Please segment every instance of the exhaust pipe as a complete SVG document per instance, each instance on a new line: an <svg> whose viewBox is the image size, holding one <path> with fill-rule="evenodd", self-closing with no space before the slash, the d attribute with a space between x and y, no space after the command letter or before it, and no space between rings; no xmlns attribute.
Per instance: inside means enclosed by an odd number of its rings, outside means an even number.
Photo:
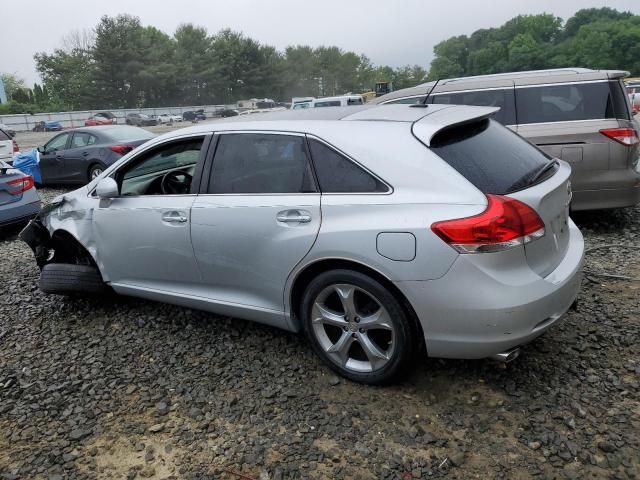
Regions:
<svg viewBox="0 0 640 480"><path fill-rule="evenodd" d="M492 359L503 363L508 363L516 359L520 354L520 347L515 347L511 349L491 356Z"/></svg>

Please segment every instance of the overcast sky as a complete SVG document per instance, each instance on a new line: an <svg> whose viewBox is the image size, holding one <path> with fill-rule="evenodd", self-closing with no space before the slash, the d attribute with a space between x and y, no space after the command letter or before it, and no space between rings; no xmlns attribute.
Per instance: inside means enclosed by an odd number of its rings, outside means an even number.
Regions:
<svg viewBox="0 0 640 480"><path fill-rule="evenodd" d="M552 13L565 19L579 9L604 6L640 13L640 0L492 0L485 2L474 0L435 1L431 0L211 0L111 0L100 2L81 0L66 0L54 2L46 0L13 1L2 11L10 16L0 29L0 72L16 73L30 84L38 79L33 59L34 52L49 51L60 46L62 37L71 30L95 27L101 16L128 13L139 17L144 25L153 25L170 34L181 23L190 22L206 27L211 34L226 27L242 32L259 41L282 49L288 45L301 44L314 46L335 45L343 49L365 54L376 64L387 64L395 67L407 64L417 64L428 67L433 55L433 45L453 35L469 34L480 28L497 27L517 14Z"/></svg>

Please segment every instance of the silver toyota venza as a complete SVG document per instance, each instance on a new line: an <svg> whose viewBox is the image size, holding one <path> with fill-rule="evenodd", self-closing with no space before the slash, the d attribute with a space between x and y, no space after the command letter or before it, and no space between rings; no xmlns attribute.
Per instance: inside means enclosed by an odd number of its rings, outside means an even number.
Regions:
<svg viewBox="0 0 640 480"><path fill-rule="evenodd" d="M292 331L304 331L316 352L330 367L345 377L367 383L382 383L407 370L416 351L435 357L511 359L518 355L518 347L545 332L571 307L579 291L584 247L582 235L567 214L571 196L569 164L551 158L490 118L496 108L436 105L382 105L292 111L221 121L179 130L160 136L135 149L84 187L55 199L20 235L33 248L41 271L40 288L48 293L103 292L107 290L253 320Z"/></svg>

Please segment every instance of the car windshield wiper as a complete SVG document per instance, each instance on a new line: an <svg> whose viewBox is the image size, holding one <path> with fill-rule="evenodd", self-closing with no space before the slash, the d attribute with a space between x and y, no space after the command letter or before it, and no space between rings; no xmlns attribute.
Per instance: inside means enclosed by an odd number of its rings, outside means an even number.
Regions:
<svg viewBox="0 0 640 480"><path fill-rule="evenodd" d="M530 185L535 183L547 172L559 164L558 160L554 158L550 162L546 164L541 168L536 173L530 181Z"/></svg>
<svg viewBox="0 0 640 480"><path fill-rule="evenodd" d="M511 193L516 191L526 186L532 185L544 175L550 169L559 164L558 159L552 159L551 161L541 167L531 175L532 172L530 172L525 175L521 177L509 187L507 193Z"/></svg>

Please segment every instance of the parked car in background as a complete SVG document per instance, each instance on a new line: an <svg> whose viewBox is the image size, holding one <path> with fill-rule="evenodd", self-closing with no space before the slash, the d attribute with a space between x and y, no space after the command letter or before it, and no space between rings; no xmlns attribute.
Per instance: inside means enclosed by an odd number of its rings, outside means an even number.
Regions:
<svg viewBox="0 0 640 480"><path fill-rule="evenodd" d="M12 129L6 125L2 123L0 123L0 130L2 130L12 138L16 136L16 132Z"/></svg>
<svg viewBox="0 0 640 480"><path fill-rule="evenodd" d="M325 97L317 98L312 101L312 107L315 108L322 107L345 106L361 105L364 104L364 98L360 95L341 95L343 96Z"/></svg>
<svg viewBox="0 0 640 480"><path fill-rule="evenodd" d="M19 147L17 143L13 137L7 132L4 129L0 128L0 161L11 163L14 155L16 153L19 151Z"/></svg>
<svg viewBox="0 0 640 480"><path fill-rule="evenodd" d="M111 125L80 128L69 130L54 137L43 146L38 148L40 155L40 168L43 184L84 184L97 177L109 166L136 147L153 138L154 134L138 127L119 125Z"/></svg>
<svg viewBox="0 0 640 480"><path fill-rule="evenodd" d="M260 114L182 129L148 142L83 188L57 198L58 208L23 231L21 237L30 244L42 269L40 285L45 292L62 294L80 291L99 293L109 287L116 292L262 322L292 331L305 331L315 351L332 368L349 379L369 383L386 382L413 366L415 351L437 357L514 359L522 346L555 325L575 301L580 285L584 244L582 235L567 214L571 195L568 163L551 158L489 117L496 108L435 106L412 108L408 105L364 106ZM61 245L75 254L55 258Z"/></svg>
<svg viewBox="0 0 640 480"><path fill-rule="evenodd" d="M236 116L240 115L239 114L238 110L234 109L225 109L220 112L220 116L224 118Z"/></svg>
<svg viewBox="0 0 640 480"><path fill-rule="evenodd" d="M573 210L586 210L635 206L640 200L640 173L638 164L639 144L638 124L634 121L623 81L628 72L609 70L594 70L579 68L558 69L490 75L441 80L402 90L378 98L373 102L382 104L423 103L427 93L434 89L426 102L436 104L463 104L501 107L495 118L552 156L565 160L572 165Z"/></svg>
<svg viewBox="0 0 640 480"><path fill-rule="evenodd" d="M293 97L290 108L295 110L300 109L312 108L315 97Z"/></svg>
<svg viewBox="0 0 640 480"><path fill-rule="evenodd" d="M33 178L12 167L7 163L0 159L0 227L25 222L36 215L40 211L41 205L40 197L36 191Z"/></svg>
<svg viewBox="0 0 640 480"><path fill-rule="evenodd" d="M630 82L626 83L626 87L629 98L632 108L634 115L640 113L640 81Z"/></svg>
<svg viewBox="0 0 640 480"><path fill-rule="evenodd" d="M207 118L205 113L203 109L198 109L200 110L191 111L187 111L183 112L182 116L185 121L193 121L204 120Z"/></svg>
<svg viewBox="0 0 640 480"><path fill-rule="evenodd" d="M85 119L84 125L87 126L110 125L114 123L112 119L110 119L100 116L96 115L91 117L86 120Z"/></svg>
<svg viewBox="0 0 640 480"><path fill-rule="evenodd" d="M125 119L126 125L139 126L154 126L158 124L157 120L145 114L137 113L127 113Z"/></svg>
<svg viewBox="0 0 640 480"><path fill-rule="evenodd" d="M38 121L33 128L32 131L36 132L59 131L63 129L61 122L57 121L49 120L51 121Z"/></svg>
<svg viewBox="0 0 640 480"><path fill-rule="evenodd" d="M164 124L176 122L180 122L184 121L182 116L177 114L172 114L165 113L158 115L156 118L159 124Z"/></svg>

